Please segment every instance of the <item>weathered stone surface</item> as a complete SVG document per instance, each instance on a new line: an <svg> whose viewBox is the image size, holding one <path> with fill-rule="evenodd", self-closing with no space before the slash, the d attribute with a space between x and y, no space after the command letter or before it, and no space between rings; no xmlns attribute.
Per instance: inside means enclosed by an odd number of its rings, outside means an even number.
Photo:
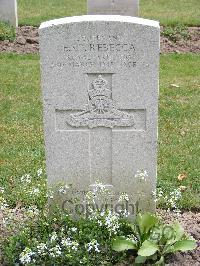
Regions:
<svg viewBox="0 0 200 266"><path fill-rule="evenodd" d="M111 186L116 194L126 192L134 203L139 200L141 209L151 209L155 206L152 197L152 192L155 188L156 178L158 96L159 62L159 26L158 22L136 18L121 16L83 16L60 19L42 23L39 31L40 39L40 47L44 109L44 120L48 182L51 187L59 181L64 181L68 184L72 184L80 191L86 190L98 180L104 184ZM143 177L136 173L141 170L148 171L148 177L146 183Z"/></svg>
<svg viewBox="0 0 200 266"><path fill-rule="evenodd" d="M135 17L139 16L139 0L89 0L87 1L88 13L90 15L104 15L102 14L109 15L116 15L135 16Z"/></svg>
<svg viewBox="0 0 200 266"><path fill-rule="evenodd" d="M19 26L18 25L17 8L17 1L15 0L0 0L0 21L4 21L8 22L15 27Z"/></svg>

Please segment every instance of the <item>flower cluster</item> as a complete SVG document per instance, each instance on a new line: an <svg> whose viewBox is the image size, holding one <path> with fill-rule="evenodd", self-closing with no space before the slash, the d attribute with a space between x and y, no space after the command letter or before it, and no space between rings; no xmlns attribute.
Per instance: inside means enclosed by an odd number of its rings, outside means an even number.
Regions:
<svg viewBox="0 0 200 266"><path fill-rule="evenodd" d="M65 194L63 195L67 194L68 190L69 190L69 186L67 185L63 185L65 186L60 186L59 190L58 188L58 193L61 194Z"/></svg>
<svg viewBox="0 0 200 266"><path fill-rule="evenodd" d="M38 216L40 212L36 206L30 206L27 210L27 215L31 218Z"/></svg>
<svg viewBox="0 0 200 266"><path fill-rule="evenodd" d="M177 203L181 198L182 194L181 196L181 192L179 188L177 189L173 190L175 191L170 192L169 197L166 196L166 201L168 201L169 207L170 208L176 210L178 210Z"/></svg>
<svg viewBox="0 0 200 266"><path fill-rule="evenodd" d="M28 183L26 184L30 184L32 180L32 178L30 174L27 174L21 177L21 182L25 184Z"/></svg>
<svg viewBox="0 0 200 266"><path fill-rule="evenodd" d="M107 228L111 235L113 232L113 234L117 234L119 227L119 215L115 214L114 214L109 210L107 215L105 217L105 224Z"/></svg>
<svg viewBox="0 0 200 266"><path fill-rule="evenodd" d="M35 188L35 187L29 192L31 196L38 196L40 193L40 189L39 188Z"/></svg>
<svg viewBox="0 0 200 266"><path fill-rule="evenodd" d="M37 245L37 251L40 256L45 256L48 249L46 244L42 243L41 243Z"/></svg>
<svg viewBox="0 0 200 266"><path fill-rule="evenodd" d="M66 238L63 238L61 241L62 246L72 250L75 251L77 251L79 244L77 241L73 241L70 237Z"/></svg>
<svg viewBox="0 0 200 266"><path fill-rule="evenodd" d="M55 208L56 211L47 216L47 205L45 201L48 198L53 198L54 192L67 196L73 192L68 185L59 184L59 188L47 191L45 181L41 177L43 173L42 169L39 169L36 175L32 176L29 174L22 176L18 182L20 187L16 193L16 201L20 204L12 211L17 213L18 210L23 210L23 227L17 229L15 234L8 243L7 250L10 255L12 249L17 255L16 259L10 258L11 262L10 265L20 264L27 265L78 265L83 264L88 266L99 265L103 261L107 266L106 262L117 261L116 254L110 248L117 234L122 236L123 230L128 233L126 240L137 241L137 236L131 235L130 228L130 224L123 219L128 215L127 203L133 195L122 193L118 199L112 195L109 187L99 182L90 187L91 191L86 194L86 198L81 202L87 205L78 219L73 219L69 212ZM172 209L178 212L178 202L181 197L181 189L175 189L168 194L158 188L156 201L161 200L165 202L168 209ZM13 202L5 196L9 193L2 187L0 187L0 210L4 212L10 209L7 202ZM137 171L135 176L139 182L148 182L148 176L147 171ZM10 224L10 220L14 220L11 214L2 219L5 225ZM120 210L113 205L116 203ZM89 209L88 216L84 215ZM24 223L26 218L27 224ZM17 217L19 219L19 212Z"/></svg>
<svg viewBox="0 0 200 266"><path fill-rule="evenodd" d="M153 192L152 193L155 198L156 203L157 202L161 202L164 203L168 210L168 211L172 210L174 212L179 213L180 211L178 207L178 203L182 197L181 190L180 188L172 190L168 195L166 192L165 192L160 188L159 187L155 193L155 191Z"/></svg>
<svg viewBox="0 0 200 266"><path fill-rule="evenodd" d="M100 252L99 245L97 241L98 240L94 240L94 238L92 241L87 244L86 245L88 253L89 252L93 251L98 252Z"/></svg>
<svg viewBox="0 0 200 266"><path fill-rule="evenodd" d="M33 257L35 254L30 248L26 247L20 255L19 259L21 263L25 265L30 263L33 262L34 262Z"/></svg>
<svg viewBox="0 0 200 266"><path fill-rule="evenodd" d="M4 211L7 207L8 209L8 205L4 197L2 196L0 196L0 210Z"/></svg>

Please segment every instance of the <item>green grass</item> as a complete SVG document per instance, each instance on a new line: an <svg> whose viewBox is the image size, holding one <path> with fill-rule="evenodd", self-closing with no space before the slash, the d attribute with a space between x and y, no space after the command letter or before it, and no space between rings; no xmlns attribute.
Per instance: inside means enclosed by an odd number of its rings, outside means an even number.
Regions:
<svg viewBox="0 0 200 266"><path fill-rule="evenodd" d="M69 16L74 16L86 14L86 9L87 7L86 0L18 0L19 24L22 25L30 25L39 26L41 22L49 20L56 18L59 18Z"/></svg>
<svg viewBox="0 0 200 266"><path fill-rule="evenodd" d="M140 16L142 17L154 19L160 21L161 25L175 25L179 24L192 25L200 25L200 1L198 0L140 0L141 4L141 9Z"/></svg>
<svg viewBox="0 0 200 266"><path fill-rule="evenodd" d="M178 24L195 25L200 25L200 0L140 0L140 16L142 17L159 20L162 25L174 25ZM80 15L86 14L87 10L87 0L18 0L18 5L19 21L20 25L34 25L39 26L42 21L50 20L51 19L69 16Z"/></svg>
<svg viewBox="0 0 200 266"><path fill-rule="evenodd" d="M200 56L188 54L190 55L165 55L161 56L160 108L159 129L159 148L158 185L169 192L181 185L187 186L187 190L183 194L182 207L190 209L199 207L199 183L198 168L200 164L199 135L199 119L200 79L199 72ZM1 127L0 131L1 147L1 173L0 186L4 186L8 187L7 194L12 193L13 183L15 179L27 173L35 173L37 169L44 165L44 147L42 123L42 108L40 86L40 81L39 60L38 56L0 54L0 61L1 107ZM177 180L177 176L182 173L187 173L187 178L181 182ZM170 86L170 84L178 84L179 88Z"/></svg>
<svg viewBox="0 0 200 266"><path fill-rule="evenodd" d="M200 108L200 79L199 72L200 56L189 54L187 55L166 55L161 56L160 86L160 108L159 131L159 156L158 171L159 183L163 189L164 187L169 191L175 187L182 185L187 187L187 190L183 194L182 206L186 208L200 206L199 198L200 188L199 172L200 158L199 138L200 132L199 114ZM182 182L177 179L178 175L186 172L187 177ZM175 84L181 87L178 88L170 86L170 84Z"/></svg>
<svg viewBox="0 0 200 266"><path fill-rule="evenodd" d="M3 184L11 185L14 177L20 175L31 172L35 172L43 163L44 157L43 142L42 119L42 110L40 96L39 61L37 56L28 56L6 55L0 54L0 91L1 98L0 113L1 120L0 125L1 156L0 154L1 173L0 184L3 180Z"/></svg>

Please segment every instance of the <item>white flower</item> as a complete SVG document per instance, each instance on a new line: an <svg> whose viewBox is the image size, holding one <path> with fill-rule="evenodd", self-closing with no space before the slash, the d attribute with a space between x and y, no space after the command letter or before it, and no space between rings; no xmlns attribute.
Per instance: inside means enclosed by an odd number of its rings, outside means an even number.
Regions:
<svg viewBox="0 0 200 266"><path fill-rule="evenodd" d="M65 247L69 248L75 251L77 251L79 244L75 241L73 241L69 238L64 238L61 240L61 244Z"/></svg>
<svg viewBox="0 0 200 266"><path fill-rule="evenodd" d="M73 241L73 243L71 249L75 251L79 250L78 249L79 244L77 242Z"/></svg>
<svg viewBox="0 0 200 266"><path fill-rule="evenodd" d="M128 202L129 201L129 197L128 194L124 193L122 193L119 198L118 202L124 202L124 201Z"/></svg>
<svg viewBox="0 0 200 266"><path fill-rule="evenodd" d="M156 190L151 192L153 193L152 194L155 199L153 200L156 202L160 200L164 197L164 193L161 188L158 188L156 192Z"/></svg>
<svg viewBox="0 0 200 266"><path fill-rule="evenodd" d="M78 229L74 227L72 228L71 229L72 232L76 232L77 230Z"/></svg>
<svg viewBox="0 0 200 266"><path fill-rule="evenodd" d="M50 249L49 252L51 257L56 258L54 257L59 257L61 254L61 249L59 245L56 245L56 246Z"/></svg>
<svg viewBox="0 0 200 266"><path fill-rule="evenodd" d="M2 195L5 191L3 187L0 187L0 192Z"/></svg>
<svg viewBox="0 0 200 266"><path fill-rule="evenodd" d="M29 184L31 183L31 178L30 174L27 174L21 177L21 182Z"/></svg>
<svg viewBox="0 0 200 266"><path fill-rule="evenodd" d="M101 217L104 217L105 215L105 211L101 211L100 214Z"/></svg>
<svg viewBox="0 0 200 266"><path fill-rule="evenodd" d="M49 189L47 193L47 198L52 199L54 198L54 191Z"/></svg>
<svg viewBox="0 0 200 266"><path fill-rule="evenodd" d="M57 233L55 232L53 232L51 236L50 241L53 242L57 239Z"/></svg>
<svg viewBox="0 0 200 266"><path fill-rule="evenodd" d="M98 240L92 240L92 241L87 244L86 245L88 253L89 252L94 250L96 252L100 252L99 245L97 241Z"/></svg>
<svg viewBox="0 0 200 266"><path fill-rule="evenodd" d="M3 198L5 197L0 197L0 210L4 211L4 210L8 208L10 206L5 202L7 201Z"/></svg>
<svg viewBox="0 0 200 266"><path fill-rule="evenodd" d="M104 185L101 183L95 183L94 185L93 192L95 193L99 191L104 191L105 189L105 185Z"/></svg>
<svg viewBox="0 0 200 266"><path fill-rule="evenodd" d="M27 214L28 216L34 218L32 217L38 216L40 212L39 211L37 207L35 206L30 206L27 211Z"/></svg>
<svg viewBox="0 0 200 266"><path fill-rule="evenodd" d="M102 221L98 220L97 223L100 225L98 226L103 226L103 225Z"/></svg>
<svg viewBox="0 0 200 266"><path fill-rule="evenodd" d="M41 243L37 246L38 254L44 256L46 255L47 248L46 244L42 243Z"/></svg>
<svg viewBox="0 0 200 266"><path fill-rule="evenodd" d="M65 247L70 247L71 245L71 239L69 238L64 238L61 240L61 244Z"/></svg>
<svg viewBox="0 0 200 266"><path fill-rule="evenodd" d="M168 209L167 211L168 211L172 210L178 214L180 213L180 212L177 205L178 201L180 200L182 196L181 194L181 190L178 188L179 189L175 189L168 194L170 195L164 195L164 193L160 187L157 191L157 200L162 200L160 199L164 200L165 203Z"/></svg>
<svg viewBox="0 0 200 266"><path fill-rule="evenodd" d="M38 169L37 173L38 177L41 176L43 171L41 167L40 169Z"/></svg>
<svg viewBox="0 0 200 266"><path fill-rule="evenodd" d="M61 186L58 191L58 193L63 194L67 194L67 192L69 188L66 184L65 186Z"/></svg>
<svg viewBox="0 0 200 266"><path fill-rule="evenodd" d="M109 211L105 219L105 224L108 229L111 232L109 233L113 233L116 234L119 228L119 218L117 214L113 214L109 209Z"/></svg>
<svg viewBox="0 0 200 266"><path fill-rule="evenodd" d="M89 203L91 203L95 204L95 200L96 196L94 192L90 191L88 191L85 196L87 203L91 204Z"/></svg>
<svg viewBox="0 0 200 266"><path fill-rule="evenodd" d="M31 192L30 190L30 195L37 196L40 194L40 189L38 188L33 188Z"/></svg>
<svg viewBox="0 0 200 266"><path fill-rule="evenodd" d="M31 257L36 253L32 252L32 250L26 247L20 255L19 259L22 264L27 264L31 262L32 258Z"/></svg>

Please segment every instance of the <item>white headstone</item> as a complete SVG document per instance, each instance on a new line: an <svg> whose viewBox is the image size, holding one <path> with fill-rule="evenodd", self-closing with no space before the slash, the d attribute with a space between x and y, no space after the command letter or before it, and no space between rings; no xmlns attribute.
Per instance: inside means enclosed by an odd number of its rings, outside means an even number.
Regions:
<svg viewBox="0 0 200 266"><path fill-rule="evenodd" d="M141 208L149 210L154 208L152 193L156 185L157 147L158 90L159 76L159 22L132 17L118 16L83 16L65 18L42 23L39 30L43 96L44 104L44 120L48 184L53 187L59 180L75 186L78 190L85 191L98 180L109 187L113 187L115 194L123 192L128 194L132 202L139 200ZM135 177L138 170L145 170L149 173L146 183Z"/></svg>
<svg viewBox="0 0 200 266"><path fill-rule="evenodd" d="M132 16L136 17L139 16L139 0L87 0L88 12L89 15L104 15L102 14L109 15L119 15Z"/></svg>
<svg viewBox="0 0 200 266"><path fill-rule="evenodd" d="M0 21L2 21L9 22L12 26L17 27L18 25L17 8L17 1L15 0L0 0Z"/></svg>

